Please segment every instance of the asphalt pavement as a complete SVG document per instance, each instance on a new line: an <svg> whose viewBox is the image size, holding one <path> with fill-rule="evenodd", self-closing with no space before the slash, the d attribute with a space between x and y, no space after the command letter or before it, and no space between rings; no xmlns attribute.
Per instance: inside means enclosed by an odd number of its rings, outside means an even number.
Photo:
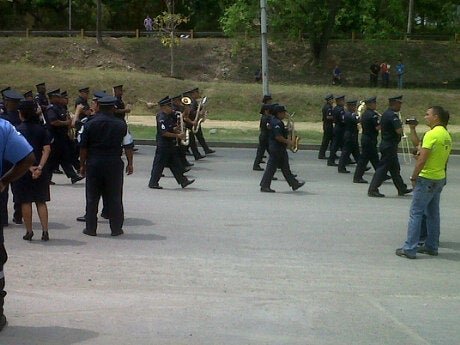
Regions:
<svg viewBox="0 0 460 345"><path fill-rule="evenodd" d="M62 175L56 176L49 205L51 241L40 242L41 230L34 213L35 239L31 242L23 241L24 227L12 224L4 230L9 259L5 267L7 292L5 311L9 324L0 334L0 345L55 345L88 344L102 345L185 344L309 344L405 344L460 344L460 233L459 228L460 158L452 155L449 165L448 183L441 196L441 245L438 258L420 254L416 260L403 259L393 253L405 240L411 195L400 197L390 180L379 190L387 196L381 199L368 198L366 185L352 183L352 174L338 174L337 169L316 158L317 152L303 150L291 155L291 168L307 184L301 189L292 192L280 173L271 186L277 193L260 193L259 186L261 172L251 171L255 149L217 148L217 153L197 162L188 176L197 180L184 190L172 179L169 169L160 181L164 190L151 190L147 186L155 147L141 146L135 157L135 174L126 177L124 187L125 235L111 238L107 220L100 219L97 238L82 235L83 224L74 219L84 214L84 181L73 185ZM402 175L408 184L413 162L402 166ZM370 180L373 175L365 173L365 179Z"/></svg>

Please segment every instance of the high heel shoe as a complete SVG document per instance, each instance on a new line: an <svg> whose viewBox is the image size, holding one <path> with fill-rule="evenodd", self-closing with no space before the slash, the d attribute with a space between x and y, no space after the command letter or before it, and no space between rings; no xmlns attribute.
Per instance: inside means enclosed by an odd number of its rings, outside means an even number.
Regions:
<svg viewBox="0 0 460 345"><path fill-rule="evenodd" d="M32 230L31 232L27 232L23 237L24 241L25 240L31 241L33 237L34 234Z"/></svg>
<svg viewBox="0 0 460 345"><path fill-rule="evenodd" d="M43 231L42 234L41 240L43 241L47 241L49 240L49 236L48 231Z"/></svg>

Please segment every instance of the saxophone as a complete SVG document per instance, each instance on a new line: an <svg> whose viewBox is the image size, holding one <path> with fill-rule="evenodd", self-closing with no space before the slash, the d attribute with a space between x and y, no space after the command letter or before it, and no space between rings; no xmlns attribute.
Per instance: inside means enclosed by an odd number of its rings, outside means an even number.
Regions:
<svg viewBox="0 0 460 345"><path fill-rule="evenodd" d="M292 144L290 148L290 150L294 153L298 152L300 139L301 138L296 135L295 134L295 126L293 118L295 114L295 112L291 114L287 112L288 117L287 126L288 134L288 138L291 142Z"/></svg>
<svg viewBox="0 0 460 345"><path fill-rule="evenodd" d="M205 95L200 101L196 112L196 116L192 129L193 133L195 133L196 134L199 130L201 126L201 124L205 119L206 113L205 111L202 115L204 106L205 105L207 101L207 97Z"/></svg>
<svg viewBox="0 0 460 345"><path fill-rule="evenodd" d="M184 112L178 112L179 119L180 129L182 133L185 133L185 139L180 139L180 144L184 146L188 146L190 142L190 131L185 125L184 116ZM181 103L185 105L190 105L192 102L190 98L188 97L182 97L181 99Z"/></svg>

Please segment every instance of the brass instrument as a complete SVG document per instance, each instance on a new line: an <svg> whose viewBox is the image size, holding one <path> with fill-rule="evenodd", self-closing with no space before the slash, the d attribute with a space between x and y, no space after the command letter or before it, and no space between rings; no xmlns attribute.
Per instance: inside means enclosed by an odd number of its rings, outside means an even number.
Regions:
<svg viewBox="0 0 460 345"><path fill-rule="evenodd" d="M203 109L205 105L207 102L207 97L205 96L200 100L196 113L196 115L192 129L193 133L195 133L196 134L199 130L201 126L201 124L206 118L207 111L203 113Z"/></svg>
<svg viewBox="0 0 460 345"><path fill-rule="evenodd" d="M362 99L360 102L359 100L359 105L357 109L357 114L360 119L365 112L366 112L367 108L366 104Z"/></svg>
<svg viewBox="0 0 460 345"><path fill-rule="evenodd" d="M290 150L294 153L298 152L300 139L301 138L296 135L295 134L295 127L293 118L295 114L295 112L291 114L287 112L288 117L287 126L288 134L288 138L291 142L292 144L290 148Z"/></svg>
<svg viewBox="0 0 460 345"><path fill-rule="evenodd" d="M190 131L185 125L184 116L184 112L179 112L179 117L180 127L181 133L185 133L185 139L180 139L180 144L184 146L188 146L190 142ZM185 105L189 105L193 102L192 101L189 97L182 97L181 99L181 103Z"/></svg>

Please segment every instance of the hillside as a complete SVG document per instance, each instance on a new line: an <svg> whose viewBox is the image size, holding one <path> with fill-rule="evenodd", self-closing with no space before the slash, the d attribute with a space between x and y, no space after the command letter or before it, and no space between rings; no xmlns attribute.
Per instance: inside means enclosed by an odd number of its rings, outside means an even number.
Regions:
<svg viewBox="0 0 460 345"><path fill-rule="evenodd" d="M310 57L308 44L296 42L270 43L270 80L279 83L297 83L317 85L329 85L331 72L335 63L339 63L346 80L345 86L368 86L368 69L371 62L385 60L395 67L398 58L402 57L406 65L407 72L405 80L408 87L460 87L460 44L451 42L355 41L332 41L329 47L327 60L322 67L312 67L308 61ZM98 47L92 38L11 38L0 38L0 64L11 63L31 64L39 67L74 68L96 68L100 70L126 70L165 75L169 75L169 49L162 47L158 40L146 38L137 39L131 38L105 38L105 47ZM186 39L176 50L176 74L178 78L200 81L213 81L224 80L240 82L253 82L256 69L260 67L260 48L259 41L255 39L234 41L227 39Z"/></svg>

